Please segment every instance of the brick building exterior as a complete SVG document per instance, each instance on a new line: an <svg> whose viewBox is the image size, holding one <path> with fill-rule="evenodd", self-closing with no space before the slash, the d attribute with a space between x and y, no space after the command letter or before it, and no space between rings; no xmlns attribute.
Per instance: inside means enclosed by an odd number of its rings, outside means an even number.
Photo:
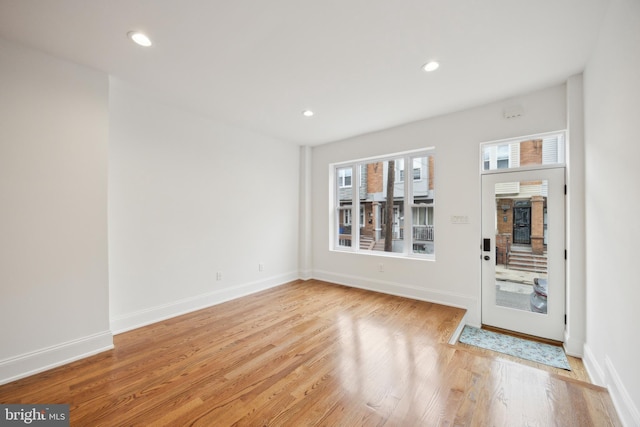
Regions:
<svg viewBox="0 0 640 427"><path fill-rule="evenodd" d="M515 245L521 248L528 249L534 254L543 255L546 251L546 226L545 222L547 203L547 189L546 182L540 181L524 181L517 183L510 183L496 188L497 233L496 238L496 262L500 264L507 264L511 248ZM519 144L518 157L515 161L519 167L543 164L543 139L524 141Z"/></svg>

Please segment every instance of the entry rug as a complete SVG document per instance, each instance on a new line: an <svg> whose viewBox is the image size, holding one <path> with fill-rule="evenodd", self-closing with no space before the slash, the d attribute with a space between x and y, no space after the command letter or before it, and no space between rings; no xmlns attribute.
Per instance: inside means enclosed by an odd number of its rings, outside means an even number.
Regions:
<svg viewBox="0 0 640 427"><path fill-rule="evenodd" d="M571 369L562 347L527 340L476 328L469 326L465 326L459 338L460 342L482 348L506 354L520 358L540 363L570 371Z"/></svg>

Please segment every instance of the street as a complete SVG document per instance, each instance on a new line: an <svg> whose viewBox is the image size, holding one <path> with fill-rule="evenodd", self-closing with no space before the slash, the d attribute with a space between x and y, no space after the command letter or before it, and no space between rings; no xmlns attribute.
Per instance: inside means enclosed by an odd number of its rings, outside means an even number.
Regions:
<svg viewBox="0 0 640 427"><path fill-rule="evenodd" d="M500 306L519 309L521 310L530 311L530 296L533 290L533 286L519 283L497 280L496 283L496 304Z"/></svg>

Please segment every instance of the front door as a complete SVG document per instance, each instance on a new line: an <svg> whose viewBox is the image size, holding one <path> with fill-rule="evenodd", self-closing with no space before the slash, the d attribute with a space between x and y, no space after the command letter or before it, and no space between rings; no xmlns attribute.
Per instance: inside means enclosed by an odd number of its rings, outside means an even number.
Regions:
<svg viewBox="0 0 640 427"><path fill-rule="evenodd" d="M487 174L482 176L482 324L563 342L564 334L565 296L564 231L564 168L545 169Z"/></svg>
<svg viewBox="0 0 640 427"><path fill-rule="evenodd" d="M530 239L531 233L531 207L513 206L513 243L529 245L531 241Z"/></svg>
<svg viewBox="0 0 640 427"><path fill-rule="evenodd" d="M401 223L400 225L401 220L400 216L399 207L394 205L393 210L393 238L396 239L401 239L402 237L400 233L401 233Z"/></svg>

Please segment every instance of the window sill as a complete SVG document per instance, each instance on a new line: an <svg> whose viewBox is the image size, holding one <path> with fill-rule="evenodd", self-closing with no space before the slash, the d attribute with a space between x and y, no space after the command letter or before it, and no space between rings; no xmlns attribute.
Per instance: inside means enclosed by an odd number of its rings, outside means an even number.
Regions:
<svg viewBox="0 0 640 427"><path fill-rule="evenodd" d="M347 254L357 255L378 257L410 260L417 261L435 261L436 259L435 254L408 254L395 252L371 251L357 251L347 248L332 248L328 251L333 252Z"/></svg>

